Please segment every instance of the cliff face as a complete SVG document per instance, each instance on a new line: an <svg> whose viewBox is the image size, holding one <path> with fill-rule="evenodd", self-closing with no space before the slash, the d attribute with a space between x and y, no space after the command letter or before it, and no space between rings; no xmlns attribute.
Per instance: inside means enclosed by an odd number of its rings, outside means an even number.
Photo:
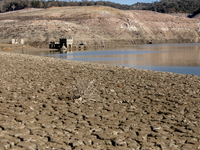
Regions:
<svg viewBox="0 0 200 150"><path fill-rule="evenodd" d="M91 6L89 7L55 7L47 9L30 9L0 14L0 37L3 39L20 38L24 38L25 42L34 43L40 45L44 44L50 41L55 41L62 37L68 37L70 36L74 38L75 43L86 43L92 45L100 45L102 46L112 42L117 44L124 43L177 43L190 42L194 43L199 41L200 27L199 29L200 20L197 18L188 18L183 15L177 15L163 14L151 11L133 10L128 11L120 10L108 7L98 6Z"/></svg>

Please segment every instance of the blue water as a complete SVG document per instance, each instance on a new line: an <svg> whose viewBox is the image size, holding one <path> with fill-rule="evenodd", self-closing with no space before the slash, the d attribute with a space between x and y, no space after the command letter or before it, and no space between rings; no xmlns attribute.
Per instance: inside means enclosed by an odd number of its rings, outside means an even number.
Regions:
<svg viewBox="0 0 200 150"><path fill-rule="evenodd" d="M105 50L97 51L99 50L96 50L92 51L84 51L78 52L58 54L48 55L44 55L49 57L53 56L55 58L71 60L78 61L83 61L94 62L103 61L101 62L107 61L124 60L130 59L128 57L124 57L124 55L131 55L142 54L155 53L158 51L147 51L129 50Z"/></svg>
<svg viewBox="0 0 200 150"><path fill-rule="evenodd" d="M126 55L137 54L141 54L154 53L158 51L146 51L130 50L95 50L93 51L80 51L71 53L69 52L70 53L58 54L53 55L56 56L60 56L58 57L62 56L61 57L66 55L69 56L95 56L93 55L97 56L114 55Z"/></svg>
<svg viewBox="0 0 200 150"><path fill-rule="evenodd" d="M196 75L200 76L200 67L196 66L184 67L186 66L139 66L141 67L137 67L135 68L142 69L152 70L166 72L171 72L175 73L184 74ZM128 66L126 67L130 67L132 66Z"/></svg>
<svg viewBox="0 0 200 150"><path fill-rule="evenodd" d="M97 50L84 51L70 52L62 54L49 54L44 56L51 57L62 59L72 60L79 61L83 61L99 63L107 64L124 66L129 67L143 69L159 71L170 72L183 74L187 74L196 75L200 76L200 44L153 44L151 45L130 45L126 47L113 49Z"/></svg>

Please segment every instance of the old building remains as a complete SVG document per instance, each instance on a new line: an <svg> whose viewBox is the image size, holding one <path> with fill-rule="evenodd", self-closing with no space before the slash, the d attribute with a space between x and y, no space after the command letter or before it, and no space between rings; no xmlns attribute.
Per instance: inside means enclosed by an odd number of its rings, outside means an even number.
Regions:
<svg viewBox="0 0 200 150"><path fill-rule="evenodd" d="M24 44L24 39L21 39L19 43L18 40L19 39L12 39L11 44Z"/></svg>
<svg viewBox="0 0 200 150"><path fill-rule="evenodd" d="M67 49L71 49L73 45L73 38L65 39L67 38L60 38L60 42L50 42L49 47L51 49L59 49L60 50L64 45Z"/></svg>

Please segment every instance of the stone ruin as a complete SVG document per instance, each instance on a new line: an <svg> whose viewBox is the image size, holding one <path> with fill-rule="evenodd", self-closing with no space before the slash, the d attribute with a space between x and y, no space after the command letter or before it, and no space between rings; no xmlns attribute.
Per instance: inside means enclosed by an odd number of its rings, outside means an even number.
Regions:
<svg viewBox="0 0 200 150"><path fill-rule="evenodd" d="M73 42L73 38L68 38L67 41L67 47L72 48Z"/></svg>
<svg viewBox="0 0 200 150"><path fill-rule="evenodd" d="M24 44L24 39L21 39L21 41L19 43L17 39L12 39L11 43L14 44Z"/></svg>
<svg viewBox="0 0 200 150"><path fill-rule="evenodd" d="M73 38L67 38L69 39L65 38L60 38L60 43L58 42L50 42L49 47L51 49L60 49L64 46L67 48L71 49L73 45Z"/></svg>

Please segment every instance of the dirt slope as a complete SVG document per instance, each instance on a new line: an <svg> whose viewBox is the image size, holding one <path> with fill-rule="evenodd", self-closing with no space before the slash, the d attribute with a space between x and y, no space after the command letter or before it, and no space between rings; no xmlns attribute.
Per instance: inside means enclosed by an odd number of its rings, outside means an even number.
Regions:
<svg viewBox="0 0 200 150"><path fill-rule="evenodd" d="M73 37L76 43L86 43L92 45L105 45L108 43L112 42L120 44L123 43L163 43L192 42L199 42L199 35L200 31L199 26L199 19L192 19L185 16L179 15L162 14L157 12L136 10L126 11L115 9L110 7L96 6L91 6L87 7L55 7L47 9L28 9L1 14L0 15L0 35L1 39L24 38L26 42L41 46L51 41L57 40L61 37Z"/></svg>

